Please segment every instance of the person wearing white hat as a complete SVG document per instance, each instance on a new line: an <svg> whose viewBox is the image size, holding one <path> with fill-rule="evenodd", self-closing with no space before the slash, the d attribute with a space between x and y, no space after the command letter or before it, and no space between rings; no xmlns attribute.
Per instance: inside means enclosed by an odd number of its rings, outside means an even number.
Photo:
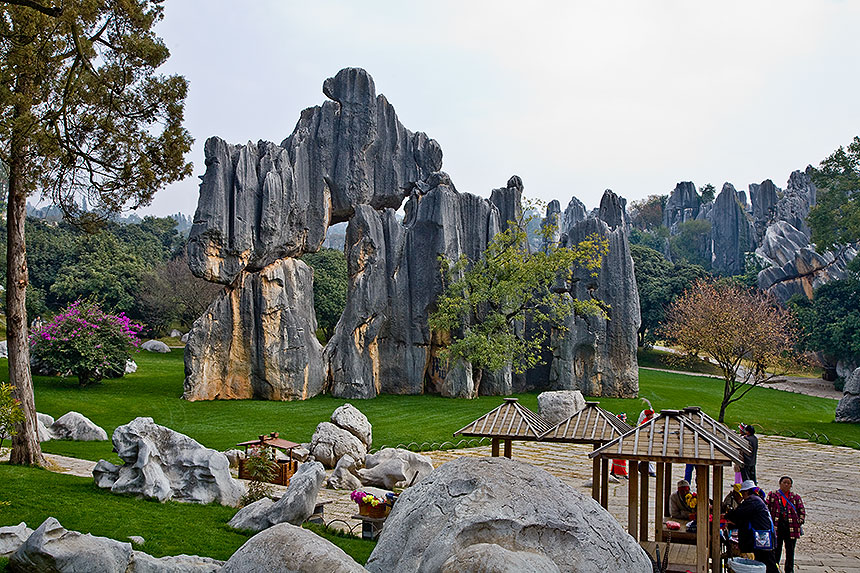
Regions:
<svg viewBox="0 0 860 573"><path fill-rule="evenodd" d="M737 508L726 512L725 519L735 525L738 530L738 543L741 557L751 558L766 565L766 573L780 573L772 549L765 549L756 547L754 530L761 531L770 530L771 544L775 543L775 537L770 513L763 499L756 494L757 486L753 480L746 480L741 484L740 491L743 500Z"/></svg>

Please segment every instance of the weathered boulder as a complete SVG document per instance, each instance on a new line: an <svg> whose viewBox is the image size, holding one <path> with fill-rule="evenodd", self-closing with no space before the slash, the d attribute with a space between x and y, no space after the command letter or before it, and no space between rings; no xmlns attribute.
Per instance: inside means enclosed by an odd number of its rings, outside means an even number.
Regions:
<svg viewBox="0 0 860 573"><path fill-rule="evenodd" d="M548 473L533 466L505 458L463 458L444 464L419 483L403 492L388 517L378 543L365 567L372 572L406 571L419 572L439 571L454 555L462 554L470 545L491 544L509 551L533 553L551 560L559 570L580 573L605 571L639 573L650 570L650 561L633 538L626 533L615 519L595 502ZM546 563L536 557L528 562Z"/></svg>
<svg viewBox="0 0 860 573"><path fill-rule="evenodd" d="M843 391L844 393L837 406L835 414L835 422L860 423L860 368L857 368L846 381Z"/></svg>
<svg viewBox="0 0 860 573"><path fill-rule="evenodd" d="M760 246L756 249L756 253L765 259L772 266L782 266L794 260L796 255L799 250L809 245L809 238L803 233L786 221L777 221L766 229Z"/></svg>
<svg viewBox="0 0 860 573"><path fill-rule="evenodd" d="M712 261L712 270L717 273L728 275L742 274L745 270L745 253L756 250L756 232L752 218L745 210L738 193L730 183L725 183L721 191L717 196L709 215L711 227Z"/></svg>
<svg viewBox="0 0 860 573"><path fill-rule="evenodd" d="M560 391L552 391L544 392L538 395L538 413L551 425L555 425L562 421L567 419L574 415L585 407L585 400L581 391L577 390L564 390Z"/></svg>
<svg viewBox="0 0 860 573"><path fill-rule="evenodd" d="M663 210L663 224L671 231L676 230L679 224L687 221L697 219L702 201L693 183L688 181L678 183L670 195Z"/></svg>
<svg viewBox="0 0 860 573"><path fill-rule="evenodd" d="M236 551L224 565L221 573L362 573L367 571L336 545L308 530L285 523L280 523L261 532L251 538Z"/></svg>
<svg viewBox="0 0 860 573"><path fill-rule="evenodd" d="M185 391L182 397L188 400L237 399L258 399L281 400L306 399L322 392L323 374L321 363L322 348L315 334L317 324L313 306L313 270L299 259L282 259L255 273L242 272L234 285L225 289L193 326L185 350Z"/></svg>
<svg viewBox="0 0 860 573"><path fill-rule="evenodd" d="M356 408L350 404L346 404L336 409L331 416L331 422L339 427L348 431L355 436L368 448L372 445L372 427L366 416Z"/></svg>
<svg viewBox="0 0 860 573"><path fill-rule="evenodd" d="M239 510L228 523L230 527L247 530L260 531L279 523L290 523L298 526L313 514L319 490L325 478L325 470L320 462L308 462L300 465L298 470L290 479L289 486L281 498L275 502L267 497L259 500Z"/></svg>
<svg viewBox="0 0 860 573"><path fill-rule="evenodd" d="M135 361L130 359L129 358L126 362L124 369L124 373L127 374L134 373L137 371L138 367Z"/></svg>
<svg viewBox="0 0 860 573"><path fill-rule="evenodd" d="M8 557L18 549L29 537L34 531L28 527L25 522L22 522L15 526L8 526L0 527L0 557Z"/></svg>
<svg viewBox="0 0 860 573"><path fill-rule="evenodd" d="M38 442L50 441L53 437L50 428L54 422L54 418L48 415L40 413L37 413L37 422L36 424Z"/></svg>
<svg viewBox="0 0 860 573"><path fill-rule="evenodd" d="M221 571L224 562L207 557L192 555L180 555L157 558L139 551L133 551L132 561L126 573L215 573Z"/></svg>
<svg viewBox="0 0 860 573"><path fill-rule="evenodd" d="M315 460L319 461L327 468L334 468L338 460L345 455L350 455L358 461L363 461L367 453L367 448L358 438L348 431L328 422L322 422L316 428L311 441L310 450Z"/></svg>
<svg viewBox="0 0 860 573"><path fill-rule="evenodd" d="M566 321L568 332L562 336L554 335L551 343L553 352L548 376L551 390L579 390L590 396L632 397L638 394L637 332L640 323L639 300L629 243L623 203L612 191L607 190L602 198L598 218L591 217L573 225L563 237L563 245L575 245L594 234L608 241L609 249L596 278L587 269L575 269L574 280L566 287L572 297L584 300L594 297L608 305L609 320L596 316L569 316ZM611 226L605 221L613 221L617 226Z"/></svg>
<svg viewBox="0 0 860 573"><path fill-rule="evenodd" d="M769 178L760 184L750 184L750 199L752 214L758 238L761 241L768 226L773 222L776 215L776 206L781 192Z"/></svg>
<svg viewBox="0 0 860 573"><path fill-rule="evenodd" d="M227 457L230 468L238 468L240 459L244 458L245 453L241 450L235 449L229 449L224 452L224 455Z"/></svg>
<svg viewBox="0 0 860 573"><path fill-rule="evenodd" d="M329 477L326 483L326 487L330 489L345 490L355 490L361 488L362 483L358 476L358 461L348 454L341 457L338 461L332 473Z"/></svg>
<svg viewBox="0 0 860 573"><path fill-rule="evenodd" d="M158 340L149 340L141 344L140 348L147 351L157 353L169 353L170 349L165 343Z"/></svg>
<svg viewBox="0 0 860 573"><path fill-rule="evenodd" d="M303 111L293 133L279 145L263 141L242 146L230 145L216 137L207 140L204 150L207 169L201 184L200 197L188 243L189 261L193 273L208 280L229 284L244 270L251 272L262 269L280 259L318 250L329 224L349 219L356 205L367 204L376 208L399 207L410 184L441 168L442 152L437 143L422 133L413 133L405 129L385 97L377 94L371 76L359 68L346 68L324 82L323 92L331 101Z"/></svg>
<svg viewBox="0 0 860 573"><path fill-rule="evenodd" d="M786 189L776 205L776 212L775 219L786 221L809 237L811 233L810 229L806 222L807 217L812 206L816 204L817 189L811 179L813 168L809 165L805 171L796 170L790 174Z"/></svg>
<svg viewBox="0 0 860 573"><path fill-rule="evenodd" d="M433 470L432 460L427 456L401 448L384 448L378 452L368 455L365 460L365 468L357 471L363 485L381 487L390 490L396 487L407 487L427 477Z"/></svg>
<svg viewBox="0 0 860 573"><path fill-rule="evenodd" d="M772 294L779 301L784 303L795 294L801 294L812 300L814 290L820 286L834 280L838 280L846 276L848 264L857 256L857 250L851 246L842 247L836 254L830 251L819 254L811 245L799 249L790 261L781 266L772 266L760 271L757 277L759 288Z"/></svg>
<svg viewBox="0 0 860 573"><path fill-rule="evenodd" d="M69 573L73 572L108 573L125 573L132 558L132 544L67 530L53 517L48 517L10 557L10 566L12 570L24 573Z"/></svg>
<svg viewBox="0 0 860 573"><path fill-rule="evenodd" d="M8 356L8 345L7 340L3 340L1 341L0 342L0 358L7 358Z"/></svg>
<svg viewBox="0 0 860 573"><path fill-rule="evenodd" d="M483 573L518 573L527 571L531 573L560 573L558 566L549 558L544 555L527 551L510 550L492 543L475 543L455 552L442 566L440 573L460 573L466 571L479 571Z"/></svg>
<svg viewBox="0 0 860 573"><path fill-rule="evenodd" d="M175 338L180 338L184 335L183 334L182 332L176 329L171 330L171 331L169 336Z"/></svg>
<svg viewBox="0 0 860 573"><path fill-rule="evenodd" d="M70 411L56 420L49 428L50 434L54 439L63 440L88 441L103 441L108 439L106 431L78 412Z"/></svg>
<svg viewBox="0 0 860 573"><path fill-rule="evenodd" d="M358 205L347 229L346 251L349 280L346 308L324 353L328 387L333 395L348 398L371 398L380 393L405 394L435 393L450 397L471 397L477 394L470 365L448 365L437 357L446 340L431 336L427 317L443 287L438 260L441 254L454 261L462 255L475 259L483 253L490 239L499 229L499 210L486 199L456 191L445 173L436 173L415 188L405 206L406 217L401 224L392 210L377 211L366 205Z"/></svg>
<svg viewBox="0 0 860 573"><path fill-rule="evenodd" d="M227 458L221 453L203 446L189 437L154 423L152 418L139 417L115 430L112 439L116 454L125 462L123 466L117 466L101 460L94 470L95 483L101 488L110 488L113 493L131 494L163 501L170 499L183 502L206 503L216 502L223 505L236 506L246 490L241 483L231 477Z"/></svg>

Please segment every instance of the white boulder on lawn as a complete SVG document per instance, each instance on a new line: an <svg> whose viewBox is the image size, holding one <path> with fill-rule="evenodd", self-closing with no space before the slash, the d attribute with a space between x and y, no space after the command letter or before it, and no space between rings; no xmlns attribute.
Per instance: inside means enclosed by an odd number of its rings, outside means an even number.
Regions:
<svg viewBox="0 0 860 573"><path fill-rule="evenodd" d="M106 431L78 412L70 411L59 418L49 427L50 434L54 439L61 440L88 441L104 441L108 439Z"/></svg>
<svg viewBox="0 0 860 573"><path fill-rule="evenodd" d="M241 482L232 478L227 457L222 453L203 446L190 437L154 423L152 418L140 417L127 424L117 428L112 436L114 449L125 464L118 466L101 459L93 471L96 485L119 494L131 494L163 501L170 499L183 502L206 503L216 502L223 505L236 506L245 492L245 487Z"/></svg>
<svg viewBox="0 0 860 573"><path fill-rule="evenodd" d="M365 460L365 469L358 469L358 475L363 485L382 487L390 490L396 487L407 487L428 476L433 470L432 460L428 457L402 448L384 448L378 452L368 455Z"/></svg>
<svg viewBox="0 0 860 573"><path fill-rule="evenodd" d="M16 526L10 526L0 527L0 557L8 557L18 549L34 531L28 527L24 521Z"/></svg>
<svg viewBox="0 0 860 573"><path fill-rule="evenodd" d="M348 454L358 461L363 462L367 454L367 448L358 438L348 431L329 422L322 422L317 427L312 437L310 451L315 460L319 461L327 468L334 468L341 457Z"/></svg>
<svg viewBox="0 0 860 573"><path fill-rule="evenodd" d="M141 346L142 349L150 352L163 353L169 353L170 349L165 343L157 340L151 340L144 342Z"/></svg>
<svg viewBox="0 0 860 573"><path fill-rule="evenodd" d="M543 392L538 395L538 414L553 426L569 418L585 408L585 399L580 390L562 390L560 391L551 391Z"/></svg>
<svg viewBox="0 0 860 573"><path fill-rule="evenodd" d="M348 431L359 439L364 444L366 448L370 448L372 441L372 427L366 416L356 408L350 404L346 404L336 409L331 416L331 422L339 427Z"/></svg>

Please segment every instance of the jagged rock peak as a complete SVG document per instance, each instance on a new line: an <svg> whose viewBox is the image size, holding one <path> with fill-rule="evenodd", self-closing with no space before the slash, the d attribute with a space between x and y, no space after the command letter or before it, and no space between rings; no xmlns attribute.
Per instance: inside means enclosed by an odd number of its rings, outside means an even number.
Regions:
<svg viewBox="0 0 860 573"><path fill-rule="evenodd" d="M572 196L564 213L563 221L561 225L561 229L564 234L569 234L570 232L576 224L586 219L587 216L586 207L580 200Z"/></svg>
<svg viewBox="0 0 860 573"><path fill-rule="evenodd" d="M328 78L323 82L322 92L325 96L338 103L354 103L361 104L376 100L376 92L374 80L363 68L350 68L341 69L334 77Z"/></svg>
<svg viewBox="0 0 860 573"><path fill-rule="evenodd" d="M675 188L670 195L663 213L663 222L666 227L670 229L677 224L694 219L698 216L701 204L701 199L698 194L695 185L691 181L678 182Z"/></svg>
<svg viewBox="0 0 860 573"><path fill-rule="evenodd" d="M513 175L507 182L506 187L492 190L491 194L490 201L499 211L503 230L507 229L509 221L519 222L523 220L522 203L523 182L519 176Z"/></svg>
<svg viewBox="0 0 860 573"><path fill-rule="evenodd" d="M549 244L558 244L561 239L561 225L562 227L560 204L558 200L551 200L547 206L544 219L541 224L542 228L552 226L551 232L542 238L542 248L545 252Z"/></svg>
<svg viewBox="0 0 860 573"><path fill-rule="evenodd" d="M626 199L619 196L609 189L604 192L601 201L598 216L601 220L607 223L612 230L624 226L626 221Z"/></svg>

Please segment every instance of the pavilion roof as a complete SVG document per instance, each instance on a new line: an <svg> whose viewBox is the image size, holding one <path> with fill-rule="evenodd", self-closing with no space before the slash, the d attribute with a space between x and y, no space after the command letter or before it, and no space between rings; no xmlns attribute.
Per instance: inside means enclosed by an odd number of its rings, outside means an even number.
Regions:
<svg viewBox="0 0 860 573"><path fill-rule="evenodd" d="M614 414L600 407L598 402L586 402L585 408L550 429L539 438L543 441L549 441L571 443L583 443L604 444L626 433L633 428Z"/></svg>
<svg viewBox="0 0 860 573"><path fill-rule="evenodd" d="M746 452L751 453L751 444L745 439L737 433L733 431L726 425L718 421L707 414L699 407L695 406L688 406L683 409L682 413L713 434L725 441Z"/></svg>
<svg viewBox="0 0 860 573"><path fill-rule="evenodd" d="M523 440L535 440L552 428L550 424L536 413L518 403L517 398L506 398L504 403L454 433L469 436L508 438Z"/></svg>
<svg viewBox="0 0 860 573"><path fill-rule="evenodd" d="M696 422L689 416L678 410L663 410L657 416L590 453L589 458L600 457L646 461L657 461L675 463L688 463L698 465L730 465L734 463L742 464L742 452L734 445L725 441Z"/></svg>
<svg viewBox="0 0 860 573"><path fill-rule="evenodd" d="M278 433L276 432L268 435L260 435L257 440L252 440L236 444L238 446L269 446L285 450L289 450L301 446L299 444L279 438Z"/></svg>

